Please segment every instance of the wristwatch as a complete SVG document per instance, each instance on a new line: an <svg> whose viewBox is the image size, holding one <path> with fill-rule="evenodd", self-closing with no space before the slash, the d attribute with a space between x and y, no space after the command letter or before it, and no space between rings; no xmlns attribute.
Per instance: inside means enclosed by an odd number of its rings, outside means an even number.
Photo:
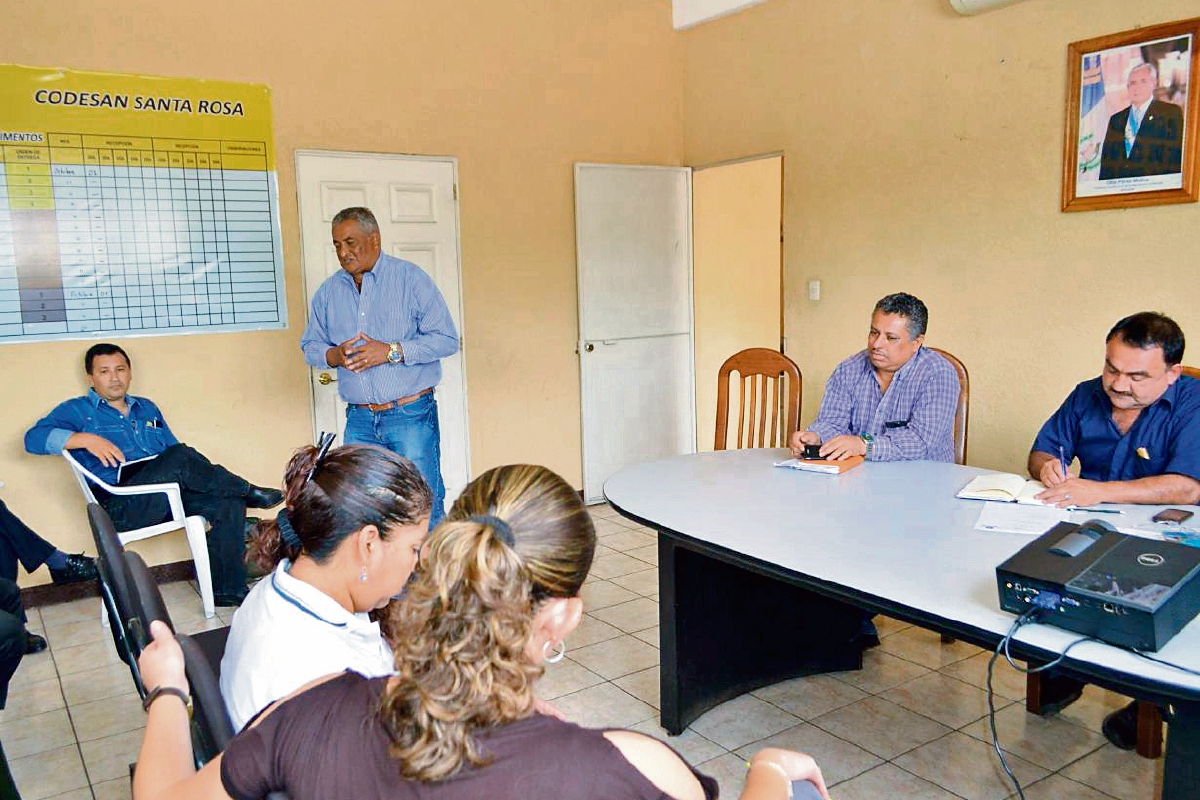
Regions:
<svg viewBox="0 0 1200 800"><path fill-rule="evenodd" d="M148 712L152 703L160 697L165 695L169 695L177 697L183 701L190 720L193 712L193 705L192 698L189 693L177 687L169 686L157 686L148 693L143 701L143 709Z"/></svg>
<svg viewBox="0 0 1200 800"><path fill-rule="evenodd" d="M392 364L404 364L404 354L401 346L397 341L389 344L389 352L387 358L388 362Z"/></svg>
<svg viewBox="0 0 1200 800"><path fill-rule="evenodd" d="M874 437L868 433L859 434L865 444L865 449L864 458L869 460L872 452Z"/></svg>

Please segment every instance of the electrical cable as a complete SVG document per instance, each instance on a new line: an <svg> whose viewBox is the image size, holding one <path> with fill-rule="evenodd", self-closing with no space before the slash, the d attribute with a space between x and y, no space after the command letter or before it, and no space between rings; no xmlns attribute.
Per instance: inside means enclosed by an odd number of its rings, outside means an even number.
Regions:
<svg viewBox="0 0 1200 800"><path fill-rule="evenodd" d="M1026 800L1021 784L1009 766L999 742L996 724L995 692L993 683L994 667L1002 651L1008 661L1012 663L1007 654L1008 643L1019 628L1036 617L1043 610L1035 608L1026 612L1016 619L1004 637L996 648L988 662L986 683L989 726L993 748L1005 773L1015 788L1020 800Z"/></svg>

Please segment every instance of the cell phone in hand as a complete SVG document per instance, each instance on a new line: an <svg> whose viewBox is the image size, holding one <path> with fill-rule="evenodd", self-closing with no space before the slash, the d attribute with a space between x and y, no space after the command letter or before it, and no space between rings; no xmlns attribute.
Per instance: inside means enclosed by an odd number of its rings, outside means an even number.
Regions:
<svg viewBox="0 0 1200 800"><path fill-rule="evenodd" d="M817 460L821 459L820 451L821 445L819 444L804 444L801 456L802 459L809 460Z"/></svg>
<svg viewBox="0 0 1200 800"><path fill-rule="evenodd" d="M1172 508L1161 510L1151 518L1153 522L1168 525L1179 525L1193 516L1193 512L1182 509Z"/></svg>

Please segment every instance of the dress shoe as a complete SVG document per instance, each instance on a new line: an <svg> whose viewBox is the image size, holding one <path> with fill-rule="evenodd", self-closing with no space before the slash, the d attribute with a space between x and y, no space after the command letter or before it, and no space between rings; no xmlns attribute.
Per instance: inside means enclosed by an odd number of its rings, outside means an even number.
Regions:
<svg viewBox="0 0 1200 800"><path fill-rule="evenodd" d="M1041 687L1039 715L1046 716L1057 713L1079 699L1086 684L1076 679L1060 675L1053 675L1043 674L1041 678Z"/></svg>
<svg viewBox="0 0 1200 800"><path fill-rule="evenodd" d="M874 617L866 617L863 621L857 639L858 643L861 644L863 650L873 649L881 644L877 629L872 620Z"/></svg>
<svg viewBox="0 0 1200 800"><path fill-rule="evenodd" d="M244 588L239 591L230 593L220 592L214 593L214 605L227 607L238 606L243 602L248 593L248 589Z"/></svg>
<svg viewBox="0 0 1200 800"><path fill-rule="evenodd" d="M280 490L264 487L250 486L245 495L245 503L247 507L264 509L273 507L283 502L283 494Z"/></svg>
<svg viewBox="0 0 1200 800"><path fill-rule="evenodd" d="M24 654L29 655L44 651L47 646L47 642L45 638L39 635L26 631L25 638Z"/></svg>
<svg viewBox="0 0 1200 800"><path fill-rule="evenodd" d="M60 569L50 568L49 570L53 583L59 585L88 580L96 580L98 575L95 563L95 559L81 554L71 554L66 557L66 563Z"/></svg>
<svg viewBox="0 0 1200 800"><path fill-rule="evenodd" d="M1117 711L1112 713L1105 718L1102 725L1102 731L1107 739L1115 746L1124 750L1134 750L1137 743L1137 700Z"/></svg>

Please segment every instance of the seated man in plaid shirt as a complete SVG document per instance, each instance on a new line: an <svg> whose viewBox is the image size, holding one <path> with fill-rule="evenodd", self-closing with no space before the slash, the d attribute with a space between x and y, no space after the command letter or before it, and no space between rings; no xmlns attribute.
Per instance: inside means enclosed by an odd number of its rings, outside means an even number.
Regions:
<svg viewBox="0 0 1200 800"><path fill-rule="evenodd" d="M822 458L838 460L861 454L869 461L926 460L953 462L955 458L953 427L960 386L955 369L943 356L922 347L928 319L928 310L921 300L904 292L884 296L874 307L866 348L840 363L831 374L816 420L805 430L795 431L789 442L794 456L799 456L804 444L819 444Z"/></svg>

